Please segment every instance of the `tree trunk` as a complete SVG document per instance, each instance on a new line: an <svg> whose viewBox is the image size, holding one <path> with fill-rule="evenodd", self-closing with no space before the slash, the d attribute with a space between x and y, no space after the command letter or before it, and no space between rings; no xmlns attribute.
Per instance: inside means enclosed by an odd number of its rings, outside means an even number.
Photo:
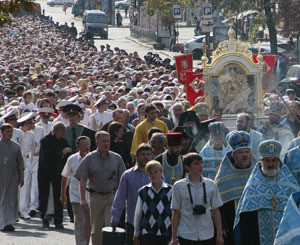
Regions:
<svg viewBox="0 0 300 245"><path fill-rule="evenodd" d="M271 46L271 53L273 54L277 54L277 35L274 21L272 12L271 11L271 1L269 0L264 0L264 7L266 19L267 26L268 26L270 42Z"/></svg>

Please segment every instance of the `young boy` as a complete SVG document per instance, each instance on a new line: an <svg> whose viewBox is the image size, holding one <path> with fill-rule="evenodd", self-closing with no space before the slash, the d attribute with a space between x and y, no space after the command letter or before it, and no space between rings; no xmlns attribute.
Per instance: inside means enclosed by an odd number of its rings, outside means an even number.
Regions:
<svg viewBox="0 0 300 245"><path fill-rule="evenodd" d="M220 213L218 208L223 205L216 185L214 181L208 178L202 177L203 167L202 157L197 153L189 153L183 157L183 164L189 175L185 178L178 181L174 184L172 192L172 200L171 207L173 211L172 222L172 238L171 245L216 245L223 245L222 226ZM217 237L215 242L214 233L214 226L215 224Z"/></svg>
<svg viewBox="0 0 300 245"><path fill-rule="evenodd" d="M23 97L24 101L20 103L19 108L20 114L21 114L26 111L32 112L32 111L36 110L36 108L34 104L32 103L33 97L33 96L32 92L28 90L23 93Z"/></svg>
<svg viewBox="0 0 300 245"><path fill-rule="evenodd" d="M170 208L172 187L166 183L162 181L161 177L162 175L162 169L161 165L158 161L152 160L146 164L145 171L151 182L151 183L142 187L138 193L138 198L135 211L134 224L134 245L167 245L171 238L171 217L172 213Z"/></svg>

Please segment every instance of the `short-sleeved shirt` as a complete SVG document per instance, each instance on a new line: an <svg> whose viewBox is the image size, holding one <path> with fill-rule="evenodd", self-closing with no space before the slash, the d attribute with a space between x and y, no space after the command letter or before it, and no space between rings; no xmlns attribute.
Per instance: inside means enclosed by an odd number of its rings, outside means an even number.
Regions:
<svg viewBox="0 0 300 245"><path fill-rule="evenodd" d="M101 193L107 193L116 191L118 187L121 176L125 170L125 166L121 156L119 154L109 151L106 157L101 156L98 150L96 150L89 153L82 161L75 175L76 178L80 180L82 179L86 181L89 180L89 188L96 192Z"/></svg>
<svg viewBox="0 0 300 245"><path fill-rule="evenodd" d="M70 184L69 191L70 201L76 203L80 203L80 187L79 189L80 182L74 176L79 166L82 159L83 159L80 154L81 153L77 152L69 157L63 170L61 175L64 177L69 178L70 178Z"/></svg>
<svg viewBox="0 0 300 245"><path fill-rule="evenodd" d="M210 209L214 209L218 208L223 205L216 183L214 181L204 177L202 177L202 181L196 185L190 182L189 176L179 181L174 184L172 194L171 209L180 211L180 220L178 230L178 236L179 236L185 239L196 241L201 240L199 241L211 239L214 235L214 228L212 219ZM202 205L206 207L206 213L201 215L193 215L193 207L196 205ZM205 206L204 201L203 183L205 183L207 203ZM193 201L193 206L191 203L190 197L188 189L188 184L190 184L191 193Z"/></svg>

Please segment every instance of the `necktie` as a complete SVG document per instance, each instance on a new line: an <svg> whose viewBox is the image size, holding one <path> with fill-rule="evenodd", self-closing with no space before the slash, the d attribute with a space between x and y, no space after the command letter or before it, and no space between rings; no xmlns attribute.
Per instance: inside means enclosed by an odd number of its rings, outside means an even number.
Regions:
<svg viewBox="0 0 300 245"><path fill-rule="evenodd" d="M76 137L77 139L76 135L76 131L74 130L76 130L75 127L72 127L72 152L76 152Z"/></svg>

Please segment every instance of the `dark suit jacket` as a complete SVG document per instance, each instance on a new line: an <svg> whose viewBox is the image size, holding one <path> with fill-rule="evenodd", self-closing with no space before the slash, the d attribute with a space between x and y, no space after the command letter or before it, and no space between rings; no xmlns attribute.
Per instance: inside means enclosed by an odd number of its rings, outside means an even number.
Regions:
<svg viewBox="0 0 300 245"><path fill-rule="evenodd" d="M67 158L70 155L64 155L63 153L63 149L69 146L66 140L67 139L61 138L63 139L58 139L50 133L50 134L41 139L40 144L39 165L38 172L39 178L61 178L61 173L66 162Z"/></svg>
<svg viewBox="0 0 300 245"><path fill-rule="evenodd" d="M90 151L92 151L96 150L97 146L96 147L95 137L96 131L93 130L86 127L82 125L80 125L84 128L83 129L81 136L86 136L90 138L90 140L91 146Z"/></svg>

